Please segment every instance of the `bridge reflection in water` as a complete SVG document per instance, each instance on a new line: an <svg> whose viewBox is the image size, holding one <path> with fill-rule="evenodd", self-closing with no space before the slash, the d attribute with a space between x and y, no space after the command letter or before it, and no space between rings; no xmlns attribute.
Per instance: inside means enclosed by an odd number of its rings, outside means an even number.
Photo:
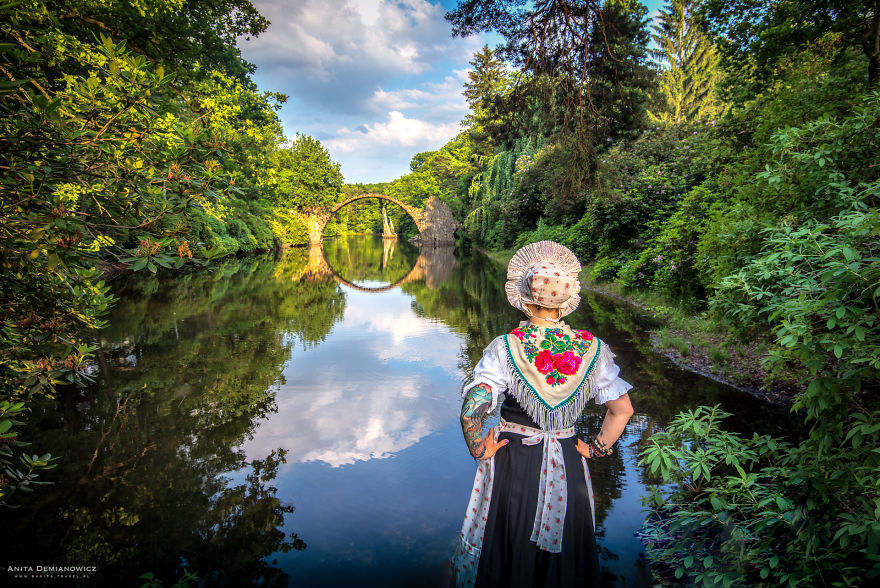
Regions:
<svg viewBox="0 0 880 588"><path fill-rule="evenodd" d="M309 280L322 281L331 278L348 287L359 291L377 293L392 290L407 283L423 280L429 289L433 289L447 280L457 265L453 246L422 246L419 250L419 255L415 263L407 274L395 282L384 286L370 287L357 284L345 278L328 262L324 252L323 243L317 243L309 246L308 262L296 277L297 280ZM393 256L397 244L397 240L385 239L383 245L382 270L386 267Z"/></svg>

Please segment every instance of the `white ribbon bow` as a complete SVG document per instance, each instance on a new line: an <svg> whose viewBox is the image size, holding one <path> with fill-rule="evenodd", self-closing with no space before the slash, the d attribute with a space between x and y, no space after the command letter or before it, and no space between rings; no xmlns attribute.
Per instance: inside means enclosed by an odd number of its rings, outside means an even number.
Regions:
<svg viewBox="0 0 880 588"><path fill-rule="evenodd" d="M540 549L553 553L561 552L563 527L567 505L567 487L565 466L559 439L568 438L575 434L574 427L552 431L546 431L502 421L501 430L526 435L521 441L525 445L535 445L543 442L543 454L539 485L539 492L533 531L530 539L537 544Z"/></svg>

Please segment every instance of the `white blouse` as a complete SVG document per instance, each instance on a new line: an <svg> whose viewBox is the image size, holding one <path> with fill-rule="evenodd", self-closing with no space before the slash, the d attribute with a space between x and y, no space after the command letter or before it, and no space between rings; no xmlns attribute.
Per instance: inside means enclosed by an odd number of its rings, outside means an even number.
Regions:
<svg viewBox="0 0 880 588"><path fill-rule="evenodd" d="M463 388L463 394L480 383L484 383L490 386L492 393L492 404L489 412L493 411L504 400L498 398L508 389L507 372L502 367L506 362L506 349L503 335L495 338L486 348L482 358L474 369L474 379ZM592 369L596 370L595 383L599 390L594 402L601 404L614 400L627 393L634 386L618 377L620 369L613 361L601 361ZM610 353L612 359L615 354Z"/></svg>

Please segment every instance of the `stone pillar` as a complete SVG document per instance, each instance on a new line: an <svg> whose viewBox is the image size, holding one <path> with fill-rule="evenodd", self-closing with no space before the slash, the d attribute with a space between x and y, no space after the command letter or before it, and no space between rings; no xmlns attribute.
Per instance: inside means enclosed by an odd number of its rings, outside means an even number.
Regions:
<svg viewBox="0 0 880 588"><path fill-rule="evenodd" d="M453 216L448 206L436 197L430 197L426 203L423 220L420 227L420 235L415 239L420 245L427 246L453 245L455 241L454 234L459 225Z"/></svg>
<svg viewBox="0 0 880 588"><path fill-rule="evenodd" d="M381 201L381 207L383 222L383 239L396 239L396 235L392 224L390 220L387 215L386 205L384 201Z"/></svg>

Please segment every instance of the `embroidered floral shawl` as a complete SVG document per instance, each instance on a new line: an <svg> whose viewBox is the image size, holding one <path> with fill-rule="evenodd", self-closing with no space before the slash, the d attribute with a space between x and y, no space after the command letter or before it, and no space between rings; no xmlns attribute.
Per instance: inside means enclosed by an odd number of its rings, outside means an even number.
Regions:
<svg viewBox="0 0 880 588"><path fill-rule="evenodd" d="M581 413L587 401L597 396L598 390L595 384L596 364L610 360L610 355L600 340L587 331L575 330L563 323L558 327L541 327L530 323L513 330L504 337L507 354L507 367L510 384L507 393L511 394L533 420L544 430L554 430L570 427Z"/></svg>

